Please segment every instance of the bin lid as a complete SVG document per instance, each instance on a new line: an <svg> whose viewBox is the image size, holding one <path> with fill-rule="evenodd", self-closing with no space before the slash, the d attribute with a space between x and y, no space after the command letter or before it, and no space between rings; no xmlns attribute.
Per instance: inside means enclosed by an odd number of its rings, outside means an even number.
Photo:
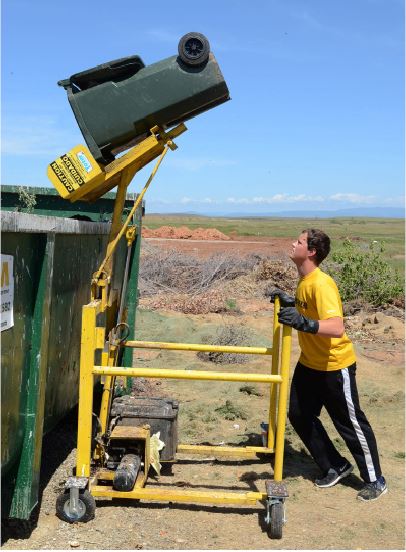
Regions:
<svg viewBox="0 0 406 552"><path fill-rule="evenodd" d="M73 93L85 90L106 82L113 81L117 82L133 76L141 69L146 66L138 54L132 56L124 57L101 64L93 68L77 73L66 79L58 81L58 85L67 88L72 88Z"/></svg>

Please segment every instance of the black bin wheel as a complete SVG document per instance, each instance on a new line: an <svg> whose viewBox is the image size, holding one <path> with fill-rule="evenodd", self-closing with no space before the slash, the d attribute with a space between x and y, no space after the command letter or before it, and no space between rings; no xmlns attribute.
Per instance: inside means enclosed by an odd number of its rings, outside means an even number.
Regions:
<svg viewBox="0 0 406 552"><path fill-rule="evenodd" d="M283 502L278 502L271 505L270 516L271 516L270 523L268 529L268 536L272 539L282 539L282 533L284 514Z"/></svg>
<svg viewBox="0 0 406 552"><path fill-rule="evenodd" d="M186 64L192 66L199 66L206 62L209 56L210 50L210 45L208 40L202 33L192 32L183 36L180 40L178 46L178 51L180 59Z"/></svg>
<svg viewBox="0 0 406 552"><path fill-rule="evenodd" d="M70 511L70 493L68 489L65 493L59 495L56 502L56 514L60 519L69 523L82 522L87 522L94 518L95 516L96 505L95 500L88 490L80 491L79 496L77 513L75 514Z"/></svg>

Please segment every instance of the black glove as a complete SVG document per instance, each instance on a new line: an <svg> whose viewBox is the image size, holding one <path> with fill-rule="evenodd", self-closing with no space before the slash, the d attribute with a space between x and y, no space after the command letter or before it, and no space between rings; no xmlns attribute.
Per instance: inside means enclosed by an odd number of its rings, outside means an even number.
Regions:
<svg viewBox="0 0 406 552"><path fill-rule="evenodd" d="M278 318L280 323L285 325L290 326L299 331L315 334L319 331L319 321L308 318L299 313L296 308L292 307L285 307L287 308L282 308L278 314Z"/></svg>
<svg viewBox="0 0 406 552"><path fill-rule="evenodd" d="M295 305L295 298L290 296L287 293L277 288L273 290L272 290L270 294L270 302L273 303L275 302L275 297L279 297L280 301L281 307L294 307Z"/></svg>

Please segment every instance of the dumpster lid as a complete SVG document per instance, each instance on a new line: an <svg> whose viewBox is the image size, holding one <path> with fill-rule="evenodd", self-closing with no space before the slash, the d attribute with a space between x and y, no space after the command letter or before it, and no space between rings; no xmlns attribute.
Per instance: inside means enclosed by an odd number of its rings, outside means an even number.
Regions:
<svg viewBox="0 0 406 552"><path fill-rule="evenodd" d="M93 68L77 73L66 79L58 81L58 85L64 87L65 89L73 87L71 92L77 92L82 91L106 82L113 81L117 82L128 78L135 75L141 69L146 66L138 54L132 56L124 57L101 64Z"/></svg>

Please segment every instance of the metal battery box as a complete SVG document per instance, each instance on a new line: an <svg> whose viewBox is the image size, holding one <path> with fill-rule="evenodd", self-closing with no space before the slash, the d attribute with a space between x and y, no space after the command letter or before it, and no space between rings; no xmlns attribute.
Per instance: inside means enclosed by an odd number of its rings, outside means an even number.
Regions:
<svg viewBox="0 0 406 552"><path fill-rule="evenodd" d="M178 413L179 405L177 401L167 398L135 397L130 395L114 398L111 409L111 418L118 418L117 425L138 426L149 425L151 435L160 432L160 439L165 443L165 447L162 449L160 457L162 461L174 460L178 443Z"/></svg>

